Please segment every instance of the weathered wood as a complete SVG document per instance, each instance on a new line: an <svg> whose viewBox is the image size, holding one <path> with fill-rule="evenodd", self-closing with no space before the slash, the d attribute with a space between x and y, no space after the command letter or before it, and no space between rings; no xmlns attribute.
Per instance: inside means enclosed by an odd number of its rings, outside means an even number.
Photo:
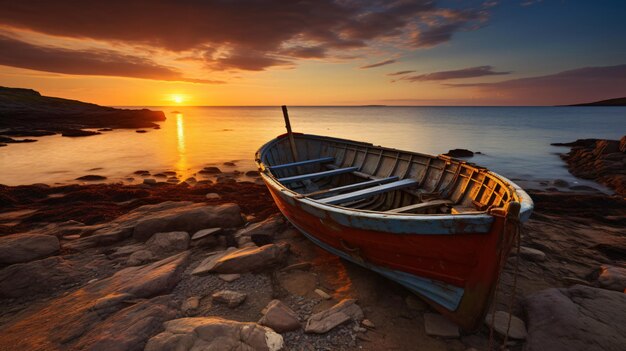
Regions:
<svg viewBox="0 0 626 351"><path fill-rule="evenodd" d="M298 162L299 158L298 156L297 149L293 135L289 118L287 107L283 104L282 109L282 110L285 122L285 126L287 130L289 140L291 148L293 159L294 162Z"/></svg>
<svg viewBox="0 0 626 351"><path fill-rule="evenodd" d="M343 174L352 172L358 169L357 167L348 167L346 168L342 168L326 171L312 173L294 176L282 178L278 179L279 183L286 184L298 181L302 181L326 177Z"/></svg>
<svg viewBox="0 0 626 351"><path fill-rule="evenodd" d="M423 210L452 204L453 202L450 200L434 200L432 201L415 204L410 205L394 209L385 212L392 213L399 213L408 212L416 210Z"/></svg>
<svg viewBox="0 0 626 351"><path fill-rule="evenodd" d="M322 158L302 161L283 164L268 167L272 170L278 170L288 168L301 166L314 164L319 163L323 163L332 162L336 159L333 157L324 157Z"/></svg>
<svg viewBox="0 0 626 351"><path fill-rule="evenodd" d="M390 182L399 180L398 176L391 177L366 181L328 189L322 190L315 192L301 195L301 197L311 197L319 195L328 195L338 193L344 191L348 191L355 190L366 187L388 183Z"/></svg>
<svg viewBox="0 0 626 351"><path fill-rule="evenodd" d="M352 201L373 196L379 194L412 186L416 185L417 181L410 179L404 179L391 183L380 185L370 188L356 191L345 194L338 195L318 200L320 202L328 204L336 204L344 202Z"/></svg>

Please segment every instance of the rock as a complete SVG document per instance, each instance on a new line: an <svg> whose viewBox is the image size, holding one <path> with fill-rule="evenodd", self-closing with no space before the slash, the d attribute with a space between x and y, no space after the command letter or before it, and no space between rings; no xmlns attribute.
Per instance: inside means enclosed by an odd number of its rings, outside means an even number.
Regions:
<svg viewBox="0 0 626 351"><path fill-rule="evenodd" d="M136 175L150 175L150 172L146 170L138 170L133 173Z"/></svg>
<svg viewBox="0 0 626 351"><path fill-rule="evenodd" d="M233 167L237 165L233 162L224 162L223 165L225 166L229 166Z"/></svg>
<svg viewBox="0 0 626 351"><path fill-rule="evenodd" d="M161 330L164 321L174 318L176 314L175 304L172 303L172 297L168 295L158 297L132 305L117 312L84 335L75 346L75 350L141 350L150 337Z"/></svg>
<svg viewBox="0 0 626 351"><path fill-rule="evenodd" d="M205 197L210 200L217 200L221 199L221 196L219 194L215 193L207 193Z"/></svg>
<svg viewBox="0 0 626 351"><path fill-rule="evenodd" d="M277 351L283 348L283 337L271 329L254 323L232 321L216 317L197 317L193 318L184 318L167 321L163 324L165 331L151 338L146 345L144 351L164 351L168 350L187 351L193 350L250 351L256 350L269 351Z"/></svg>
<svg viewBox="0 0 626 351"><path fill-rule="evenodd" d="M75 264L71 261L56 256L25 263L14 264L0 270L0 297L17 297L28 296L51 291L62 286L72 284L78 281L84 273L83 267Z"/></svg>
<svg viewBox="0 0 626 351"><path fill-rule="evenodd" d="M102 132L113 131L113 129L111 128L101 128L96 131Z"/></svg>
<svg viewBox="0 0 626 351"><path fill-rule="evenodd" d="M63 131L62 131L61 135L64 137L80 137L96 135L102 134L99 132L91 131L87 131L79 129L67 129Z"/></svg>
<svg viewBox="0 0 626 351"><path fill-rule="evenodd" d="M433 313L424 313L424 321L425 331L427 335L448 338L458 338L460 334L458 326L447 319L441 315Z"/></svg>
<svg viewBox="0 0 626 351"><path fill-rule="evenodd" d="M365 319L361 322L365 327L374 329L375 328L375 324L371 321L369 319Z"/></svg>
<svg viewBox="0 0 626 351"><path fill-rule="evenodd" d="M223 172L217 167L204 167L203 169L198 172L201 174L218 174Z"/></svg>
<svg viewBox="0 0 626 351"><path fill-rule="evenodd" d="M191 184L195 184L197 181L198 180L194 177L190 177L186 179L185 178L185 182Z"/></svg>
<svg viewBox="0 0 626 351"><path fill-rule="evenodd" d="M246 171L245 174L246 176L251 177L258 177L260 175L259 172L259 171L250 170L252 171Z"/></svg>
<svg viewBox="0 0 626 351"><path fill-rule="evenodd" d="M132 266L139 266L154 260L156 258L154 254L149 250L138 250L130 255L127 261L127 265Z"/></svg>
<svg viewBox="0 0 626 351"><path fill-rule="evenodd" d="M566 181L561 179L557 179L552 182L552 183L554 186L561 187L565 187L563 188L569 187L569 183Z"/></svg>
<svg viewBox="0 0 626 351"><path fill-rule="evenodd" d="M258 323L271 328L277 332L281 333L294 330L299 329L301 326L296 313L290 308L279 300L273 300L264 308L263 312L264 316L260 319Z"/></svg>
<svg viewBox="0 0 626 351"><path fill-rule="evenodd" d="M226 251L222 253L210 256L202 262L192 273L198 275L205 274L210 272L227 273L241 273L261 270L280 262L284 259L289 247L288 244L272 244L261 247L249 247L236 250Z"/></svg>
<svg viewBox="0 0 626 351"><path fill-rule="evenodd" d="M217 292L212 295L212 299L214 302L226 304L230 308L234 308L238 306L243 303L247 296L247 294L234 291L230 290L224 290Z"/></svg>
<svg viewBox="0 0 626 351"><path fill-rule="evenodd" d="M272 237L284 229L286 225L284 218L281 214L277 214L272 216L261 222L251 224L235 233L234 236L239 246L242 246L247 243L252 242L252 236L267 236Z"/></svg>
<svg viewBox="0 0 626 351"><path fill-rule="evenodd" d="M418 311L422 311L426 309L427 307L426 303L422 300L418 298L415 295L411 294L405 298L405 302L408 308L412 310Z"/></svg>
<svg viewBox="0 0 626 351"><path fill-rule="evenodd" d="M322 334L350 320L359 321L363 319L363 313L360 307L356 304L356 300L352 299L344 299L329 309L315 314L309 318L305 327L305 333L313 333Z"/></svg>
<svg viewBox="0 0 626 351"><path fill-rule="evenodd" d="M146 247L154 254L159 257L162 257L168 254L174 253L186 250L189 246L190 240L189 236L187 232L179 231L175 232L155 233L146 243Z"/></svg>
<svg viewBox="0 0 626 351"><path fill-rule="evenodd" d="M108 177L97 175L87 175L76 178L75 180L88 181L100 181L108 179L106 178Z"/></svg>
<svg viewBox="0 0 626 351"><path fill-rule="evenodd" d="M191 237L191 241L200 239L206 237L210 235L213 235L222 231L222 228L218 227L214 228L203 229L198 231Z"/></svg>
<svg viewBox="0 0 626 351"><path fill-rule="evenodd" d="M509 338L518 339L525 339L527 336L527 332L525 324L522 320L515 316L511 315L510 327L508 333ZM493 329L499 334L503 336L507 335L507 329L509 322L509 313L502 311L496 311L494 320ZM488 327L492 327L492 322L493 314L487 314L485 318L485 323Z"/></svg>
<svg viewBox="0 0 626 351"><path fill-rule="evenodd" d="M559 351L596 351L623 350L626 342L626 294L619 292L577 285L571 288L565 289L550 288L530 295L523 302L528 320L528 335L526 341L525 350L532 351L544 350Z"/></svg>
<svg viewBox="0 0 626 351"><path fill-rule="evenodd" d="M37 259L44 258L59 252L60 248L59 238L51 235L31 234L14 234L0 237L0 264L8 264L28 262Z"/></svg>
<svg viewBox="0 0 626 351"><path fill-rule="evenodd" d="M140 130L135 130L136 133L147 133L147 131L146 130L138 129Z"/></svg>
<svg viewBox="0 0 626 351"><path fill-rule="evenodd" d="M184 313L187 313L197 309L199 307L200 299L199 297L194 296L189 298L184 301L181 307L181 311Z"/></svg>
<svg viewBox="0 0 626 351"><path fill-rule="evenodd" d="M163 173L157 173L153 175L154 177L159 178L167 178L167 175Z"/></svg>
<svg viewBox="0 0 626 351"><path fill-rule="evenodd" d="M216 183L221 184L229 184L236 183L236 180L231 177L232 176L226 175L221 175L216 177Z"/></svg>
<svg viewBox="0 0 626 351"><path fill-rule="evenodd" d="M464 157L468 158L474 156L474 152L471 151L466 149L452 149L445 153L444 155L457 158L458 157Z"/></svg>
<svg viewBox="0 0 626 351"><path fill-rule="evenodd" d="M293 264L286 267L280 271L287 272L295 270L302 270L306 271L310 269L312 267L312 263L310 262L302 262L294 264Z"/></svg>
<svg viewBox="0 0 626 351"><path fill-rule="evenodd" d="M219 274L218 277L222 280L227 282L231 282L236 280L240 278L242 276L239 274Z"/></svg>
<svg viewBox="0 0 626 351"><path fill-rule="evenodd" d="M521 256L526 259L537 262L541 262L545 261L546 257L545 253L539 250L533 248L522 246L520 248L520 256ZM511 252L516 253L516 251L514 248Z"/></svg>
<svg viewBox="0 0 626 351"><path fill-rule="evenodd" d="M326 300L327 300L331 299L331 296L322 290L320 289L315 289L314 292L322 298Z"/></svg>
<svg viewBox="0 0 626 351"><path fill-rule="evenodd" d="M139 299L148 298L168 292L178 283L190 254L185 252L145 266L124 268L112 276L97 281L65 295L36 304L20 313L16 318L3 320L3 331L0 335L0 345L10 345L16 350L103 349L126 349L126 346L114 347L110 345L122 345L129 340L137 344L129 349L141 349L142 342L159 329L153 323L173 317L166 307L150 307L146 305L135 305L128 309L128 303ZM100 339L109 340L110 344L104 344L100 347L87 347ZM162 306L173 299L164 297L151 302ZM46 285L54 283L46 281Z"/></svg>
<svg viewBox="0 0 626 351"><path fill-rule="evenodd" d="M138 221L133 230L133 237L138 240L142 241L147 239L155 233L159 232L178 231L195 232L203 228L218 227L223 227L228 228L242 225L243 221L240 215L241 210L238 205L230 203L214 206L209 206L200 203L168 209L168 211L161 211L157 213L152 213ZM133 211L147 212L145 206L143 206Z"/></svg>
<svg viewBox="0 0 626 351"><path fill-rule="evenodd" d="M157 184L157 180L153 178L147 178L143 179L143 184L152 185L153 185Z"/></svg>
<svg viewBox="0 0 626 351"><path fill-rule="evenodd" d="M606 265L602 265L599 272L598 281L599 286L605 289L607 289L624 292L626 291L626 268L622 267Z"/></svg>

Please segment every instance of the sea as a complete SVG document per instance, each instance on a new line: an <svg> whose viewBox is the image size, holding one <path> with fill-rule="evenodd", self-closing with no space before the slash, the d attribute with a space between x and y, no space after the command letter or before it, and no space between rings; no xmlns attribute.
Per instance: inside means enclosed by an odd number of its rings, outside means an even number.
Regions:
<svg viewBox="0 0 626 351"><path fill-rule="evenodd" d="M397 107L377 106L355 107L294 107L288 107L293 131L369 142L378 145L430 154L440 154L455 148L463 148L482 153L467 160L499 173L525 187L535 188L550 187L553 180L560 179L574 185L587 185L606 192L611 192L597 183L576 178L569 173L558 154L568 152L569 148L550 145L556 142L568 142L583 138L599 138L618 139L626 134L626 107ZM148 108L163 111L168 119L160 124L161 129L147 129L147 133L137 133L133 130L121 129L87 137L69 138L58 135L41 137L34 143L13 144L0 148L0 184L15 185L42 183L53 185L77 183L76 178L89 174L105 176L107 182L137 183L143 180L132 173L138 170L155 172L175 170L181 179L192 176L205 166L217 166L226 171L255 170L254 157L257 148L285 131L281 107L157 107L141 106L128 108ZM234 162L236 166L224 166L223 162Z"/></svg>

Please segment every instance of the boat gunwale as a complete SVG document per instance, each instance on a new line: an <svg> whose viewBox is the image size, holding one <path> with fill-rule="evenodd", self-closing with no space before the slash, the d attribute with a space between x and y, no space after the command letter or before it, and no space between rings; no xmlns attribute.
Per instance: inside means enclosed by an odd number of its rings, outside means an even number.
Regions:
<svg viewBox="0 0 626 351"><path fill-rule="evenodd" d="M262 145L256 153L255 158L261 177L265 179L266 184L271 185L279 191L298 201L305 203L324 211L331 211L349 215L357 214L363 216L373 218L391 218L399 220L459 220L471 218L477 220L492 221L494 216L486 211L476 211L453 214L431 214L393 213L356 209L335 205L325 204L309 197L299 197L301 194L286 187L270 172L270 167L261 158L265 151L286 137L286 134L282 134ZM297 137L302 137L362 146L371 146L386 151L397 152L435 159L455 161L484 172L493 177L507 187L520 203L520 221L525 222L530 216L534 207L534 203L531 198L521 187L505 177L486 168L463 160L441 155L432 155L386 147L370 143L319 135L299 133L293 133Z"/></svg>

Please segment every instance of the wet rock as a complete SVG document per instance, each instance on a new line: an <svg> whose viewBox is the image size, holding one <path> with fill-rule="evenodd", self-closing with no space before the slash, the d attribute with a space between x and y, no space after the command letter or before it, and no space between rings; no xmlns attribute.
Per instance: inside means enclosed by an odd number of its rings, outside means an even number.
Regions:
<svg viewBox="0 0 626 351"><path fill-rule="evenodd" d="M231 282L236 280L240 278L242 276L239 274L219 274L218 277L222 280L227 282Z"/></svg>
<svg viewBox="0 0 626 351"><path fill-rule="evenodd" d="M97 175L87 175L76 178L75 180L86 181L100 181L108 179L106 178L108 177Z"/></svg>
<svg viewBox="0 0 626 351"><path fill-rule="evenodd" d="M435 336L446 338L458 338L460 334L458 326L447 319L441 315L433 313L424 313L424 323L426 335Z"/></svg>
<svg viewBox="0 0 626 351"><path fill-rule="evenodd" d="M221 184L229 184L236 183L236 180L231 177L233 176L227 175L221 175L216 178L216 183Z"/></svg>
<svg viewBox="0 0 626 351"><path fill-rule="evenodd" d="M471 151L466 149L451 149L445 154L444 155L457 158L458 157L463 157L467 158L472 157L474 156L474 152Z"/></svg>
<svg viewBox="0 0 626 351"><path fill-rule="evenodd" d="M180 231L173 232L155 233L146 243L146 247L154 254L159 257L162 257L166 255L186 250L189 246L190 240L188 233Z"/></svg>
<svg viewBox="0 0 626 351"><path fill-rule="evenodd" d="M200 350L218 350L229 351L250 350L277 351L283 348L283 337L271 329L254 323L240 322L214 317L197 317L193 318L184 318L168 321L163 324L165 331L151 338L146 345L144 351L158 351L175 350L179 351Z"/></svg>
<svg viewBox="0 0 626 351"><path fill-rule="evenodd" d="M135 130L136 133L147 133L147 131L146 130L138 129L140 130Z"/></svg>
<svg viewBox="0 0 626 351"><path fill-rule="evenodd" d="M101 128L96 131L101 132L113 131L113 129L111 128Z"/></svg>
<svg viewBox="0 0 626 351"><path fill-rule="evenodd" d="M241 249L225 251L221 253L211 256L204 260L192 273L198 275L214 272L221 273L241 273L261 270L278 263L282 261L285 257L289 247L287 244L272 244L261 247L249 247Z"/></svg>
<svg viewBox="0 0 626 351"><path fill-rule="evenodd" d="M166 177L168 176L163 173L156 173L158 174L154 174L153 176L159 178L168 178Z"/></svg>
<svg viewBox="0 0 626 351"><path fill-rule="evenodd" d="M533 248L522 246L520 248L520 256L526 259L537 262L541 262L545 261L546 257L545 253L539 250ZM513 253L517 253L515 249L513 249Z"/></svg>
<svg viewBox="0 0 626 351"><path fill-rule="evenodd" d="M35 234L14 234L0 237L0 263L4 264L8 264L28 262L37 259L44 258L59 252L60 248L59 240L56 236Z"/></svg>
<svg viewBox="0 0 626 351"><path fill-rule="evenodd" d="M598 279L597 281L599 286L605 289L607 289L624 292L626 291L626 268L622 267L607 265L603 265L600 269Z"/></svg>
<svg viewBox="0 0 626 351"><path fill-rule="evenodd" d="M212 300L217 303L221 303L225 304L230 308L234 308L238 306L246 300L247 294L235 291L229 290L223 290L212 294Z"/></svg>
<svg viewBox="0 0 626 351"><path fill-rule="evenodd" d="M305 333L314 333L321 334L325 333L339 325L351 320L358 321L362 320L364 317L363 313L360 307L356 304L356 300L352 299L345 299L340 302L329 309L315 314L309 318L305 327Z"/></svg>
<svg viewBox="0 0 626 351"><path fill-rule="evenodd" d="M561 187L569 187L569 183L566 181L561 179L557 179L552 182L552 183L554 186Z"/></svg>
<svg viewBox="0 0 626 351"><path fill-rule="evenodd" d="M203 229L198 231L191 237L192 242L194 240L198 240L204 238L208 236L214 235L222 231L222 228L218 227L214 228Z"/></svg>
<svg viewBox="0 0 626 351"><path fill-rule="evenodd" d="M137 299L148 298L168 292L178 283L190 254L186 252L144 266L124 268L108 278L96 281L66 295L35 305L23 312L16 318L5 320L0 338L0 345L10 345L17 350L33 350L86 349L75 345L90 344L91 335L98 338L116 338L107 334L104 330L117 330L116 325L127 325L130 332L135 331L138 338L146 338L155 331L147 327L133 330L132 323L146 323L152 327L149 316L152 312L144 314L137 312L116 313L128 307L128 303ZM158 314L167 320L168 313ZM108 318L121 318L111 320L109 324L105 324ZM24 337L27 330L29 337ZM172 300L167 297L163 300Z"/></svg>
<svg viewBox="0 0 626 351"><path fill-rule="evenodd" d="M281 333L294 330L299 329L301 326L296 313L290 308L279 300L273 300L262 310L263 316L258 323L271 328L277 332Z"/></svg>
<svg viewBox="0 0 626 351"><path fill-rule="evenodd" d="M619 292L577 285L571 288L565 289L550 288L530 295L523 302L528 320L528 335L526 341L525 350L532 351L544 350L561 351L573 351L580 350L597 351L622 350L626 342L626 294Z"/></svg>
<svg viewBox="0 0 626 351"><path fill-rule="evenodd" d="M142 175L140 176L146 175L150 175L150 172L146 170L139 170L134 172L135 175Z"/></svg>
<svg viewBox="0 0 626 351"><path fill-rule="evenodd" d="M223 165L225 166L229 166L233 167L237 165L233 162L224 162Z"/></svg>
<svg viewBox="0 0 626 351"><path fill-rule="evenodd" d="M152 185L153 185L157 184L157 180L153 178L147 178L143 179L143 184Z"/></svg>
<svg viewBox="0 0 626 351"><path fill-rule="evenodd" d="M149 262L154 260L156 258L154 254L149 250L138 250L130 255L127 261L127 265L132 266L138 266Z"/></svg>
<svg viewBox="0 0 626 351"><path fill-rule="evenodd" d="M79 350L141 350L150 337L161 330L163 322L176 317L176 307L170 295L156 297L123 309L117 312L81 337L80 341L75 345L74 349Z"/></svg>
<svg viewBox="0 0 626 351"><path fill-rule="evenodd" d="M527 332L525 324L521 319L506 312L502 311L495 311L495 318L493 314L488 314L485 318L485 323L488 327L492 327L492 317L493 319L493 329L499 334L503 336L507 335L507 327L508 329L508 334L509 338L518 339L525 339L527 336ZM509 315L510 317L510 328L509 325Z"/></svg>
<svg viewBox="0 0 626 351"><path fill-rule="evenodd" d="M198 180L194 177L190 177L186 179L185 178L185 182L191 184L195 184L197 181Z"/></svg>
<svg viewBox="0 0 626 351"><path fill-rule="evenodd" d="M250 170L252 171L246 171L245 174L246 176L251 177L258 177L260 175L259 172L259 171Z"/></svg>
<svg viewBox="0 0 626 351"><path fill-rule="evenodd" d="M204 167L203 169L198 172L201 174L218 174L223 172L217 167Z"/></svg>
<svg viewBox="0 0 626 351"><path fill-rule="evenodd" d="M207 193L205 197L210 200L217 200L221 199L221 196L219 194L215 193Z"/></svg>
<svg viewBox="0 0 626 351"><path fill-rule="evenodd" d="M62 131L61 135L64 137L82 137L87 136L98 135L102 133L93 131L88 131L77 129L67 129L63 131Z"/></svg>

